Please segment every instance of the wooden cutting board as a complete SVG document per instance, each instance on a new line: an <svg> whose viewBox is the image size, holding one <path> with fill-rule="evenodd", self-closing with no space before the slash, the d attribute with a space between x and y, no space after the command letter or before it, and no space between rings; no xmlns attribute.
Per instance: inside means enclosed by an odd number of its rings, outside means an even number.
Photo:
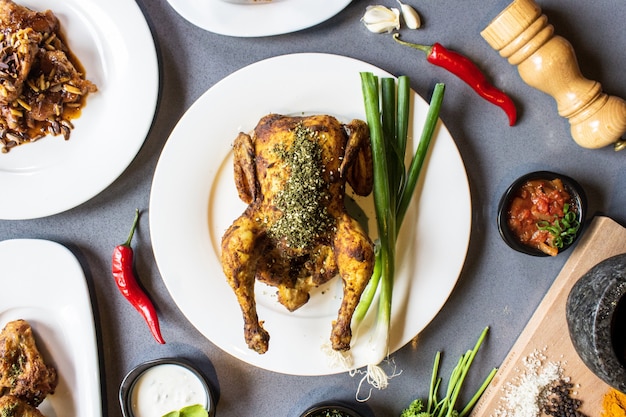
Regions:
<svg viewBox="0 0 626 417"><path fill-rule="evenodd" d="M575 384L573 397L582 400L580 411L591 417L600 417L602 409L602 397L611 388L590 371L578 356L569 337L565 312L566 300L571 289L580 277L598 263L612 256L626 252L626 229L608 217L597 216L593 219L542 301L503 362L495 377L475 407L470 417L494 417L503 404L502 395L506 384L513 384L520 371L525 369L524 359L534 351L541 351L546 357L546 361L561 362L563 370L563 376L571 378L571 382Z"/></svg>

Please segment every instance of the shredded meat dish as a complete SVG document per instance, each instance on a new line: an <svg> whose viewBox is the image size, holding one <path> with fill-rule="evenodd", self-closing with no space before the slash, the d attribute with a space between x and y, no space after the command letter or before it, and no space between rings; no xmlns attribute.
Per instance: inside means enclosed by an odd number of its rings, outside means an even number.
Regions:
<svg viewBox="0 0 626 417"><path fill-rule="evenodd" d="M81 69L81 65L71 52L63 38L59 20L50 10L42 12L33 11L10 0L0 0L0 150L5 153L15 146L34 141L47 135L61 135L68 140L73 126L71 120L79 116L87 95L98 90L96 85L86 79Z"/></svg>
<svg viewBox="0 0 626 417"><path fill-rule="evenodd" d="M254 289L256 280L277 288L278 301L292 312L308 302L310 290L340 274L343 284L343 296L336 319L332 324L330 340L333 350L344 351L350 349L352 316L362 293L372 274L374 259L373 243L359 223L347 213L344 203L346 182L359 195L368 195L372 189L372 158L368 128L365 122L356 119L345 125L333 117L324 115L297 117L270 114L261 119L251 134L240 133L234 144L234 159L235 181L239 196L248 206L223 235L221 260L224 272L242 310L244 322L244 337L249 348L261 354L268 350L269 335L257 313Z"/></svg>
<svg viewBox="0 0 626 417"><path fill-rule="evenodd" d="M57 384L57 374L55 368L47 365L37 347L30 324L24 320L15 320L7 324L0 334L0 396L12 396L34 407L38 406L48 394L53 394Z"/></svg>

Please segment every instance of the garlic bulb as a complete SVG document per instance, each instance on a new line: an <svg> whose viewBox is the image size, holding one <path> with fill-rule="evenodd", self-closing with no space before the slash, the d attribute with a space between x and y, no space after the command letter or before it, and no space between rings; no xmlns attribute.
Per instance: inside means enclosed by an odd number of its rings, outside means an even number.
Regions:
<svg viewBox="0 0 626 417"><path fill-rule="evenodd" d="M418 29L421 25L421 20L419 15L415 9L409 5L403 3L399 0L397 0L400 6L402 17L404 19L406 26L410 29Z"/></svg>
<svg viewBox="0 0 626 417"><path fill-rule="evenodd" d="M372 32L377 33L391 32L391 31L400 29L400 11L395 8L390 8L380 5L371 5L366 8L365 13L361 20L365 23L366 28Z"/></svg>

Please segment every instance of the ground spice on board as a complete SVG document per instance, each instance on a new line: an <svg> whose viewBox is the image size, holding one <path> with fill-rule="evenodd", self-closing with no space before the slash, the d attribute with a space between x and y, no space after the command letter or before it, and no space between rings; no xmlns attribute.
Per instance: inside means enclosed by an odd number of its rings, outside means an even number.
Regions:
<svg viewBox="0 0 626 417"><path fill-rule="evenodd" d="M614 389L611 389L604 395L602 404L603 408L602 412L601 417L626 417L626 394Z"/></svg>
<svg viewBox="0 0 626 417"><path fill-rule="evenodd" d="M503 387L502 404L496 411L493 417L539 417L544 414L555 417L586 417L578 410L581 405L581 401L572 397L574 384L570 382L570 378L563 375L563 371L561 362L547 361L546 355L542 351L536 350L523 359L524 369L519 369L518 375Z"/></svg>

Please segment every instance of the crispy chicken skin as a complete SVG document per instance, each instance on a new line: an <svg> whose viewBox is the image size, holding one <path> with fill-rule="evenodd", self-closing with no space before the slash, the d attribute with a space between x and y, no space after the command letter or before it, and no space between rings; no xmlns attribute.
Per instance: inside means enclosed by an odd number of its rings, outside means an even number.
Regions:
<svg viewBox="0 0 626 417"><path fill-rule="evenodd" d="M6 395L1 397L0 398L0 416L7 417L45 417L37 408L14 396L10 395Z"/></svg>
<svg viewBox="0 0 626 417"><path fill-rule="evenodd" d="M235 181L239 196L248 206L242 215L234 221L223 236L221 261L225 275L236 296L243 314L245 339L248 347L261 354L268 350L269 336L257 314L254 289L255 279L277 288L278 301L292 312L309 301L309 291L339 274L343 282L343 298L330 337L333 350L349 350L351 337L350 321L361 295L372 274L374 259L373 244L358 222L345 211L344 200L346 181L358 195L368 195L372 189L372 159L368 127L363 121L355 120L346 125L327 115L296 117L271 114L262 118L251 134L240 133L234 142L234 163Z"/></svg>
<svg viewBox="0 0 626 417"><path fill-rule="evenodd" d="M17 320L8 323L0 334L0 395L11 395L20 399L34 407L38 406L48 394L53 394L57 384L57 373L53 367L46 365L38 349L29 323L24 320Z"/></svg>

